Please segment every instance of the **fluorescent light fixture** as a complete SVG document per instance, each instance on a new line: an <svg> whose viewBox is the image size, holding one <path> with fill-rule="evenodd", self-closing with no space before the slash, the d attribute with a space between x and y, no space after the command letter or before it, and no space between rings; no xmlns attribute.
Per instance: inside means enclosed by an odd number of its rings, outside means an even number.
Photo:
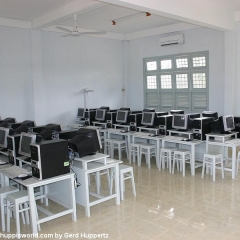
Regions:
<svg viewBox="0 0 240 240"><path fill-rule="evenodd" d="M142 12L135 14L124 17L118 19L112 20L112 25L116 25L118 23L126 21L140 17L144 17L144 16L148 17L151 16L151 13L147 12Z"/></svg>

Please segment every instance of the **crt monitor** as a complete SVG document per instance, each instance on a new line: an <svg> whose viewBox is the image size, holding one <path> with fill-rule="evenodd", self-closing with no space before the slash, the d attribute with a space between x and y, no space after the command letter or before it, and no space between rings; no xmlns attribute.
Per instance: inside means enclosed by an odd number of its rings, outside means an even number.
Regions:
<svg viewBox="0 0 240 240"><path fill-rule="evenodd" d="M188 116L183 114L173 114L172 127L172 128L176 129L187 130L188 124Z"/></svg>
<svg viewBox="0 0 240 240"><path fill-rule="evenodd" d="M46 125L45 124L44 130L40 132L40 134L43 140L51 140L52 138L52 134L55 132L60 132L61 130L61 126L59 124L55 124L51 123Z"/></svg>
<svg viewBox="0 0 240 240"><path fill-rule="evenodd" d="M15 129L15 134L21 134L21 132L28 132L29 128L33 127L35 126L35 122L30 120L26 120L22 122L20 126Z"/></svg>
<svg viewBox="0 0 240 240"><path fill-rule="evenodd" d="M97 109L96 111L95 118L96 120L101 121L105 121L105 119L106 111L108 110L104 109Z"/></svg>
<svg viewBox="0 0 240 240"><path fill-rule="evenodd" d="M228 132L234 130L235 128L234 118L233 115L227 115L222 117L224 129L225 132Z"/></svg>
<svg viewBox="0 0 240 240"><path fill-rule="evenodd" d="M70 146L71 146L74 152L78 153L79 157L83 157L88 155L92 155L94 154L102 148L101 140L100 137L98 129L85 128L81 128L77 131L77 135L71 139L69 141Z"/></svg>
<svg viewBox="0 0 240 240"><path fill-rule="evenodd" d="M154 122L155 114L157 113L153 112L143 112L142 117L141 124L144 125L149 126L153 126Z"/></svg>
<svg viewBox="0 0 240 240"><path fill-rule="evenodd" d="M171 110L170 113L171 115L176 114L184 114L184 110Z"/></svg>
<svg viewBox="0 0 240 240"><path fill-rule="evenodd" d="M5 148L7 148L7 136L9 135L9 131L10 129L8 128L0 127L0 147Z"/></svg>
<svg viewBox="0 0 240 240"><path fill-rule="evenodd" d="M85 108L78 108L77 117L80 118L85 118Z"/></svg>
<svg viewBox="0 0 240 240"><path fill-rule="evenodd" d="M215 120L219 119L218 118L218 113L217 112L209 111L203 111L202 113L202 117L211 117Z"/></svg>
<svg viewBox="0 0 240 240"><path fill-rule="evenodd" d="M19 148L19 154L29 157L31 157L30 145L31 143L35 143L36 141L36 134L28 133L21 133Z"/></svg>
<svg viewBox="0 0 240 240"><path fill-rule="evenodd" d="M6 118L2 121L1 122L0 127L7 127L12 123L16 123L16 119L11 117L7 117L9 118Z"/></svg>
<svg viewBox="0 0 240 240"><path fill-rule="evenodd" d="M121 123L127 123L127 119L129 112L128 110L117 110L116 121L116 122Z"/></svg>

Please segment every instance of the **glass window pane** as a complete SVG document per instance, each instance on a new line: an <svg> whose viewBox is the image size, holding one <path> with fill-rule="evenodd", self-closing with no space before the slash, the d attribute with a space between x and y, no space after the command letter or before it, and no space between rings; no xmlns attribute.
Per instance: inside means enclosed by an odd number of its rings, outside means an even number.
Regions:
<svg viewBox="0 0 240 240"><path fill-rule="evenodd" d="M171 59L169 60L161 60L161 69L172 69L172 60Z"/></svg>
<svg viewBox="0 0 240 240"><path fill-rule="evenodd" d="M147 89L157 89L157 80L156 76L147 76Z"/></svg>
<svg viewBox="0 0 240 240"><path fill-rule="evenodd" d="M206 88L206 74L204 73L194 73L193 76L193 88Z"/></svg>
<svg viewBox="0 0 240 240"><path fill-rule="evenodd" d="M186 58L178 58L180 59L176 59L176 67L179 68L188 68L188 59Z"/></svg>
<svg viewBox="0 0 240 240"><path fill-rule="evenodd" d="M157 70L157 62L155 61L150 61L152 62L147 62L147 71Z"/></svg>
<svg viewBox="0 0 240 240"><path fill-rule="evenodd" d="M194 57L193 60L193 67L202 67L206 66L206 57L204 56L200 56L202 57Z"/></svg>
<svg viewBox="0 0 240 240"><path fill-rule="evenodd" d="M186 74L176 74L176 88L179 89L184 89L188 88L188 75Z"/></svg>
<svg viewBox="0 0 240 240"><path fill-rule="evenodd" d="M172 81L171 77L173 76L169 75L161 75L161 88L164 89L172 89Z"/></svg>

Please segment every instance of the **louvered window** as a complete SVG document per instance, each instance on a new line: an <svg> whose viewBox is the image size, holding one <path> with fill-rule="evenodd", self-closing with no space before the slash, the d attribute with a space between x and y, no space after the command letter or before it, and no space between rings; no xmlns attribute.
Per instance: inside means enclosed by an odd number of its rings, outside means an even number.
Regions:
<svg viewBox="0 0 240 240"><path fill-rule="evenodd" d="M209 83L208 74L209 69L208 64L208 52L196 52L198 53L181 54L168 56L148 58L144 59L144 85L145 107L153 107L160 111L165 111L173 109L182 109L188 112L200 112L208 109L208 87Z"/></svg>

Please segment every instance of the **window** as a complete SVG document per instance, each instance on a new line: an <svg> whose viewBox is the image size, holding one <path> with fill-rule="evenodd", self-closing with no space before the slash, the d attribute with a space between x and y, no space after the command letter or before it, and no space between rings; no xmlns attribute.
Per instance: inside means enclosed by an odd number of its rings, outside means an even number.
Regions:
<svg viewBox="0 0 240 240"><path fill-rule="evenodd" d="M208 69L208 52L196 52L194 53L182 54L158 57L148 58L144 58L144 78L145 83L144 85L145 107L154 107L160 111L169 111L172 109L182 109L186 112L191 112L193 111L198 112L203 111L208 109Z"/></svg>

